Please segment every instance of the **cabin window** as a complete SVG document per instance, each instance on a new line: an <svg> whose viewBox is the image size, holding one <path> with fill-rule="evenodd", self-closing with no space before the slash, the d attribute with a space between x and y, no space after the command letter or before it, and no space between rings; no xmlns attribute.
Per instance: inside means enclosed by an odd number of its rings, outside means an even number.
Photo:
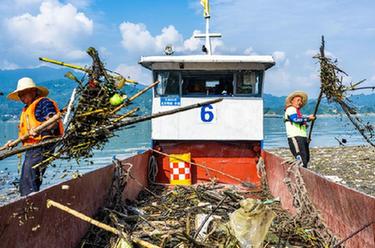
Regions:
<svg viewBox="0 0 375 248"><path fill-rule="evenodd" d="M250 95L259 96L261 92L261 82L262 72L260 71L242 71L244 72L240 72L236 73L236 81L235 94L238 95Z"/></svg>
<svg viewBox="0 0 375 248"><path fill-rule="evenodd" d="M160 82L157 86L155 91L158 96L178 95L180 94L179 85L180 80L180 76L179 72L173 71L166 71L164 72L158 72L156 73L156 77Z"/></svg>
<svg viewBox="0 0 375 248"><path fill-rule="evenodd" d="M204 72L206 71L198 72L194 72L184 71L180 74L182 74L182 96L210 96L219 95L228 96L233 95L233 73L213 72Z"/></svg>
<svg viewBox="0 0 375 248"><path fill-rule="evenodd" d="M155 96L172 96L195 97L215 96L234 97L257 97L261 96L262 89L263 71L248 70L244 71L236 71L232 70L224 71L187 71L189 70L176 71L170 70L172 71L154 71L154 79L161 82L155 87Z"/></svg>

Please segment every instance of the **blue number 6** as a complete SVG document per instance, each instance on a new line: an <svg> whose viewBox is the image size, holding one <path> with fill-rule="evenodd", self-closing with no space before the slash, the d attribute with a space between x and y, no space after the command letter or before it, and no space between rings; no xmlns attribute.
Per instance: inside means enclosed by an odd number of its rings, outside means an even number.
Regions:
<svg viewBox="0 0 375 248"><path fill-rule="evenodd" d="M210 122L214 119L214 115L212 111L209 111L213 109L213 106L211 105L204 105L206 106L202 106L201 111L201 120L204 122ZM208 109L210 110L207 110Z"/></svg>

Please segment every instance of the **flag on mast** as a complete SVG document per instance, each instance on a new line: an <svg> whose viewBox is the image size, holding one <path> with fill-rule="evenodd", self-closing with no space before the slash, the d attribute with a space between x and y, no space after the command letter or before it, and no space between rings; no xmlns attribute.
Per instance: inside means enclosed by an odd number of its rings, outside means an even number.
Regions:
<svg viewBox="0 0 375 248"><path fill-rule="evenodd" d="M204 15L205 17L209 16L209 0L200 0L200 2L204 9Z"/></svg>

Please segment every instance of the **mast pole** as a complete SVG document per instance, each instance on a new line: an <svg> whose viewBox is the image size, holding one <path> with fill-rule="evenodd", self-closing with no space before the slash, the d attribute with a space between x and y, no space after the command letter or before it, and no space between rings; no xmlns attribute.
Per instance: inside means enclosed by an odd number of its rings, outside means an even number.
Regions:
<svg viewBox="0 0 375 248"><path fill-rule="evenodd" d="M206 26L205 45L207 49L208 55L212 55L211 44L210 34L209 30L210 26L210 17L208 14L206 17L205 15L206 25Z"/></svg>
<svg viewBox="0 0 375 248"><path fill-rule="evenodd" d="M197 34L193 36L196 38L200 38L205 39L205 44L203 48L202 46L202 51L206 53L208 55L212 55L212 49L211 38L220 38L222 34L218 33L210 33L210 23L209 4L209 0L201 0L200 2L204 9L204 16L206 24L205 31L205 33L201 34Z"/></svg>

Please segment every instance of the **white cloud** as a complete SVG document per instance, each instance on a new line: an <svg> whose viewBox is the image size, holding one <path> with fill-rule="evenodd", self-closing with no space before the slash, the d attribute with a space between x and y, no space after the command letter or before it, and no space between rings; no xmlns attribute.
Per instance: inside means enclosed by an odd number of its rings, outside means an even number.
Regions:
<svg viewBox="0 0 375 248"><path fill-rule="evenodd" d="M123 22L120 26L121 36L122 34L122 39L121 43L126 50L138 52L144 50L148 50L152 49L153 50L155 45L154 38L146 28L147 27L143 24L136 24L129 22Z"/></svg>
<svg viewBox="0 0 375 248"><path fill-rule="evenodd" d="M79 59L84 56L84 52L80 51L77 44L85 38L91 35L93 31L93 21L87 17L84 13L78 11L75 6L69 3L64 5L56 1L47 1L41 3L38 14L34 15L27 13L6 19L5 24L8 35L14 49L19 51L22 50L45 56L58 56L67 59ZM30 2L33 0L23 0L22 1Z"/></svg>
<svg viewBox="0 0 375 248"><path fill-rule="evenodd" d="M284 96L295 90L302 90L308 92L311 98L316 98L318 94L320 83L319 79L317 74L313 73L306 75L297 75L286 68L288 67L283 67L272 69L266 74L265 83L265 92L268 93L279 96Z"/></svg>
<svg viewBox="0 0 375 248"><path fill-rule="evenodd" d="M155 41L156 49L164 49L164 47L168 44L181 44L183 39L181 34L176 30L174 26L171 25L167 27L162 29L162 33L159 35L155 37Z"/></svg>
<svg viewBox="0 0 375 248"><path fill-rule="evenodd" d="M219 39L214 39L211 41L212 45L212 53L215 54L231 54L236 53L237 50L236 49L231 47L227 47L224 43L223 40Z"/></svg>
<svg viewBox="0 0 375 248"><path fill-rule="evenodd" d="M194 34L202 33L195 29L192 36L185 40L172 24L162 29L160 34L154 36L149 32L144 24L140 23L137 24L129 22L122 22L119 27L122 38L121 44L128 52L137 53L140 55L144 55L148 53L162 53L166 45L171 44L176 52L183 53L199 52L204 42L204 40L194 38ZM212 50L218 52L228 50L231 48L226 48L221 40L213 39L212 42Z"/></svg>
<svg viewBox="0 0 375 248"><path fill-rule="evenodd" d="M300 61L290 60L284 52L274 52L273 56L276 62L275 66L266 72L265 83L265 92L268 93L279 96L284 96L295 90L302 90L308 93L310 98L316 98L319 92L320 86L319 74L316 70L316 66L310 64L304 64ZM297 67L301 70L297 72L293 68Z"/></svg>
<svg viewBox="0 0 375 248"><path fill-rule="evenodd" d="M281 51L275 51L272 55L274 59L276 62L276 63L284 61L286 59L286 55L285 52Z"/></svg>
<svg viewBox="0 0 375 248"><path fill-rule="evenodd" d="M198 30L194 30L192 36L190 38L185 40L183 44L183 50L185 51L189 51L191 52L196 51L200 49L202 44L200 40L196 38L194 38L194 35L198 34L201 32Z"/></svg>
<svg viewBox="0 0 375 248"><path fill-rule="evenodd" d="M132 65L125 64L121 64L114 70L119 73L123 76L127 78L129 78L138 82L141 84L143 84L147 85L151 84L152 78L150 71L143 68L139 65L138 64Z"/></svg>
<svg viewBox="0 0 375 248"><path fill-rule="evenodd" d="M293 82L292 83L291 75L287 70L283 69L271 69L270 71L266 72L264 91L267 93L279 96L286 95L291 91L292 86Z"/></svg>

